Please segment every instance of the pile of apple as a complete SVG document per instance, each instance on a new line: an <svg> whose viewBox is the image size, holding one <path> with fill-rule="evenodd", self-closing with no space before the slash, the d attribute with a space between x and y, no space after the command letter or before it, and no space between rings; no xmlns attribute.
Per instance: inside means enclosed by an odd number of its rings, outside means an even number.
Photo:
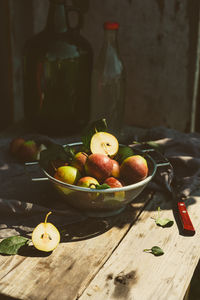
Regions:
<svg viewBox="0 0 200 300"><path fill-rule="evenodd" d="M87 188L97 188L97 186L104 184L111 188L118 188L138 182L146 178L148 174L148 167L146 159L140 155L134 155L133 150L128 147L124 148L120 146L116 137L108 132L97 132L91 137L90 148L90 153L81 152L77 152L70 164L67 163L58 167L55 171L54 178L63 182L74 185ZM122 155L126 152L125 156Z"/></svg>

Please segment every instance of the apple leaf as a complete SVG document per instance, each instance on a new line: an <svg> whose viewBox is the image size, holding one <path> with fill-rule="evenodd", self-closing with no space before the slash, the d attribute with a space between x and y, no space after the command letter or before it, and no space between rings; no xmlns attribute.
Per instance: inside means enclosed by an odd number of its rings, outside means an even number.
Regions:
<svg viewBox="0 0 200 300"><path fill-rule="evenodd" d="M165 227L171 227L174 223L175 222L171 220L166 218L162 219L163 218L157 218L155 221L158 226Z"/></svg>
<svg viewBox="0 0 200 300"><path fill-rule="evenodd" d="M6 238L0 242L0 254L9 255L13 255L17 254L19 249L23 246L28 245L28 244L30 241L29 239L21 236L14 236Z"/></svg>
<svg viewBox="0 0 200 300"><path fill-rule="evenodd" d="M97 132L101 131L106 132L107 130L107 126L106 119L101 119L94 122L93 122L86 127L82 135L82 139L83 145L85 148L85 152L91 151L90 150L90 142L93 135Z"/></svg>
<svg viewBox="0 0 200 300"><path fill-rule="evenodd" d="M150 249L146 249L142 250L145 252L151 253L156 256L160 256L164 254L164 252L161 248L157 246L154 246Z"/></svg>
<svg viewBox="0 0 200 300"><path fill-rule="evenodd" d="M133 149L128 146L119 146L118 152L116 156L115 155L115 160L116 160L121 164L123 161L124 160L129 157L133 155L134 155L134 153Z"/></svg>
<svg viewBox="0 0 200 300"><path fill-rule="evenodd" d="M57 144L50 144L47 149L43 150L40 154L40 158L39 162L42 168L48 171L51 167L51 162L54 161L59 160L65 162L69 162L72 160L73 156L74 155L72 150L68 148L71 148L67 146L65 148L61 145Z"/></svg>
<svg viewBox="0 0 200 300"><path fill-rule="evenodd" d="M100 190L103 189L107 189L111 187L107 184L105 182L104 184L98 185L96 185L96 189Z"/></svg>
<svg viewBox="0 0 200 300"><path fill-rule="evenodd" d="M156 218L152 218L154 219L156 224L159 226L164 227L162 228L167 227L171 227L174 223L174 221L167 218L160 218L160 207L158 207L158 217Z"/></svg>

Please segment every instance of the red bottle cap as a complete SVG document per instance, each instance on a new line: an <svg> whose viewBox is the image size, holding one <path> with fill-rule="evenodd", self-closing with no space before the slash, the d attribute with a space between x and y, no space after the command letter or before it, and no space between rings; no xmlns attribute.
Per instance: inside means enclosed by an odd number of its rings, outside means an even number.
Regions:
<svg viewBox="0 0 200 300"><path fill-rule="evenodd" d="M119 27L119 23L115 22L105 22L104 25L104 29L113 30L117 30Z"/></svg>

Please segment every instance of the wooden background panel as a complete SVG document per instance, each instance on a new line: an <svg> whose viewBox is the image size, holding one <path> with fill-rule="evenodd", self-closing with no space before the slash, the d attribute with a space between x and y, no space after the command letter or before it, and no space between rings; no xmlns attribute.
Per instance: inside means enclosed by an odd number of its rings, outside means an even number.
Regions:
<svg viewBox="0 0 200 300"><path fill-rule="evenodd" d="M84 26L81 33L91 42L95 56L95 62L103 41L103 23L107 20L115 20L120 23L119 40L120 51L125 63L127 74L127 87L125 120L127 124L141 127L164 126L171 127L182 131L189 130L191 117L191 108L193 97L194 80L196 57L197 35L199 16L199 1L175 0L171 1L157 0L123 0L104 0L100 1L96 0L82 2L78 0L67 0L68 4L81 3L84 14ZM9 5L10 28L1 26L0 33L5 40L0 53L4 53L0 59L3 67L0 72L3 92L1 102L8 111L7 123L4 122L5 116L2 116L2 123L6 124L15 121L20 120L23 116L23 107L22 54L24 44L27 39L44 27L48 9L48 0L17 0L2 1L0 2L3 8L1 12L3 25L8 23L5 8ZM12 74L7 73L10 67ZM12 105L15 111L12 115ZM13 95L10 94L13 89Z"/></svg>
<svg viewBox="0 0 200 300"><path fill-rule="evenodd" d="M9 8L8 1L0 1L0 36L1 40L0 53L0 66L1 64L0 73L0 108L1 106L0 113L0 130L5 128L12 122L13 116L12 102L13 96L12 98L13 93L12 89L11 72L12 65L11 64L11 48L9 36L10 29L9 16Z"/></svg>

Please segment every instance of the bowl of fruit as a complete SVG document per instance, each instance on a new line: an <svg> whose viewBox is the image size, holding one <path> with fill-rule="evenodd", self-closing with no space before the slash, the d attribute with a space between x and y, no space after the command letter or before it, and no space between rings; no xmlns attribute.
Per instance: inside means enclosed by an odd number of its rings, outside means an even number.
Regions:
<svg viewBox="0 0 200 300"><path fill-rule="evenodd" d="M61 145L53 144L49 147L41 152L40 157L40 164L44 173L48 179L53 185L64 201L71 206L82 211L89 216L97 216L102 217L114 215L119 213L125 208L127 204L133 201L142 191L151 180L156 172L156 162L147 154L143 155L134 152L130 147L120 144L114 135L105 131L98 131L95 127L94 133L92 130L88 136L80 142L70 143L66 145Z"/></svg>

